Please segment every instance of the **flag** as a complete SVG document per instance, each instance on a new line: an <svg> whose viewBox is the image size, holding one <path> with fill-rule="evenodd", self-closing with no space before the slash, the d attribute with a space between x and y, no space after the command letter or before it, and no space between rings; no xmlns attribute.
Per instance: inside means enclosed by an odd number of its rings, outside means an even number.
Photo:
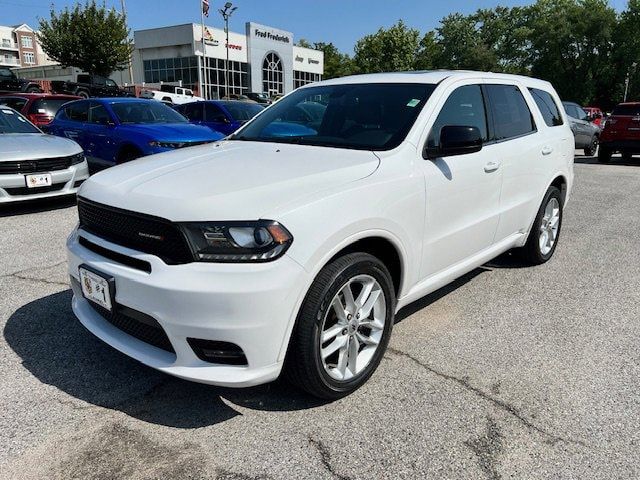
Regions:
<svg viewBox="0 0 640 480"><path fill-rule="evenodd" d="M202 12L207 18L209 15L209 10L210 6L209 4L209 0L202 0Z"/></svg>

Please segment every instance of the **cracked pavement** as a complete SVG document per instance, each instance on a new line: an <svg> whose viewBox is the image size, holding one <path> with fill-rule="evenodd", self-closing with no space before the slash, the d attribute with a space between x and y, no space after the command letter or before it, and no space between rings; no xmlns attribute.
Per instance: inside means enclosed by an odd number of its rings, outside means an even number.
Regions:
<svg viewBox="0 0 640 480"><path fill-rule="evenodd" d="M185 382L144 367L97 340L76 321L71 312L64 249L65 237L77 221L72 201L0 209L0 479L29 479L180 478L242 480L308 478L349 480L377 478L544 479L568 478L633 479L640 477L640 232L640 165L598 164L592 158L577 158L576 186L565 216L560 245L552 262L538 268L522 268L507 254L401 311L388 349L377 373L356 394L329 404L305 396L282 382L244 390L230 390Z"/></svg>

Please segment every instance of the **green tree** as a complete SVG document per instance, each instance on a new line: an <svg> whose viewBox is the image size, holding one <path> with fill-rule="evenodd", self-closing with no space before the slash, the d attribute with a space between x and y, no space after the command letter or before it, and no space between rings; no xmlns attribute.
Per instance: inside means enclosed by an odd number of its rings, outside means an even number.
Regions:
<svg viewBox="0 0 640 480"><path fill-rule="evenodd" d="M354 64L357 70L362 73L414 70L420 46L420 34L418 30L410 28L401 20L388 29L380 28L377 33L366 36L357 42L355 46Z"/></svg>
<svg viewBox="0 0 640 480"><path fill-rule="evenodd" d="M619 20L618 25L614 33L613 39L614 49L613 68L616 73L614 77L616 100L621 101L624 95L624 85L627 74L630 74L630 82L628 96L628 100L640 100L640 37L637 32L640 32L640 0L629 0L626 10L621 13ZM635 62L636 67L632 67Z"/></svg>
<svg viewBox="0 0 640 480"><path fill-rule="evenodd" d="M71 66L76 67L88 73L106 76L117 70L124 69L128 64L133 47L129 37L129 31L124 17L114 9L107 9L105 5L98 6L94 0L90 0L85 5L77 4L58 13L51 9L49 20L39 19L39 40L45 53L53 60L60 63L66 67Z"/></svg>
<svg viewBox="0 0 640 480"><path fill-rule="evenodd" d="M323 51L324 55L324 73L323 78L328 79L341 77L350 75L354 73L354 69L353 60L346 54L340 53L333 43L328 43L318 42L314 44L314 49Z"/></svg>
<svg viewBox="0 0 640 480"><path fill-rule="evenodd" d="M575 101L583 104L608 102L615 84L615 72L612 66L613 43L612 38L617 25L617 15L606 0L538 0L529 11L529 25L531 32L529 37L531 70L532 75L552 82L562 98Z"/></svg>

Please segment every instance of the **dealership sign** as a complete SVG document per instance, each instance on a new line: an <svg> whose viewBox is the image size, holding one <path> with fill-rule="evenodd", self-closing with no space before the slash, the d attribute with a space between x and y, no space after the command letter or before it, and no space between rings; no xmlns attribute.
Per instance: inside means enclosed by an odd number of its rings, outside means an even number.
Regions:
<svg viewBox="0 0 640 480"><path fill-rule="evenodd" d="M273 33L256 28L254 31L254 35L257 37L273 41L278 42L289 44L291 43L291 39L286 35Z"/></svg>

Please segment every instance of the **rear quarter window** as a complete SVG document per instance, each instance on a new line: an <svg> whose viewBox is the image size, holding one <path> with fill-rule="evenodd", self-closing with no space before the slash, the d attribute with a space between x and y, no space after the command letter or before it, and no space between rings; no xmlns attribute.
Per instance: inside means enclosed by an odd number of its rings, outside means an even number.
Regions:
<svg viewBox="0 0 640 480"><path fill-rule="evenodd" d="M558 107L551 94L543 90L534 88L530 88L529 90L547 126L551 127L563 125L562 116Z"/></svg>

